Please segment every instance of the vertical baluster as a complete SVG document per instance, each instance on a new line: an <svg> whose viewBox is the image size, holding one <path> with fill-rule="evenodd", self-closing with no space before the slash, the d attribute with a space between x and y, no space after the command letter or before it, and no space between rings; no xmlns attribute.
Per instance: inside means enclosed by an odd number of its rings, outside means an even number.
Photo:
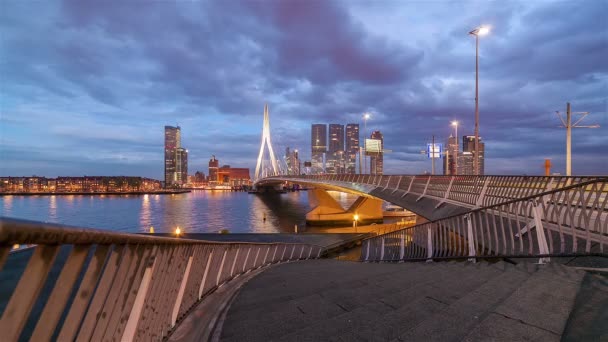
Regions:
<svg viewBox="0 0 608 342"><path fill-rule="evenodd" d="M16 341L19 337L42 288L47 278L49 272L54 262L60 246L37 245L19 281L17 286L10 299L6 307L0 320L0 332L2 332L2 338L8 341Z"/></svg>
<svg viewBox="0 0 608 342"><path fill-rule="evenodd" d="M143 247L139 245L129 245L127 248L127 253L123 259L115 278L100 315L97 320L91 339L95 341L101 341L106 331L106 328L110 326L110 321L114 322L115 316L114 317L115 308L119 305L118 303L125 292L129 282L127 278L133 275L136 267L142 257Z"/></svg>
<svg viewBox="0 0 608 342"><path fill-rule="evenodd" d="M95 291L94 296L87 310L77 338L78 341L88 341L90 340L96 325L98 315L100 315L107 297L110 290L118 269L125 257L124 254L127 254L125 245L114 246L114 247L110 253L110 256L103 272L103 274Z"/></svg>
<svg viewBox="0 0 608 342"><path fill-rule="evenodd" d="M146 245L141 252L141 256L138 260L133 272L131 274L130 278L128 278L122 291L123 295L119 299L113 313L112 314L111 319L106 330L104 340L108 339L119 340L122 336L126 324L133 307L136 297L146 270L151 263L150 261L156 253L157 247L153 245Z"/></svg>
<svg viewBox="0 0 608 342"><path fill-rule="evenodd" d="M75 245L70 253L66 262L63 267L61 272L47 301L41 316L40 316L30 339L33 341L45 341L50 340L71 293L73 287L81 271L87 256L91 248L91 245Z"/></svg>
<svg viewBox="0 0 608 342"><path fill-rule="evenodd" d="M79 288L74 298L57 339L59 341L66 341L73 340L83 318L85 311L94 292L96 286L100 278L110 250L110 245L97 245L92 259L89 261L87 269Z"/></svg>

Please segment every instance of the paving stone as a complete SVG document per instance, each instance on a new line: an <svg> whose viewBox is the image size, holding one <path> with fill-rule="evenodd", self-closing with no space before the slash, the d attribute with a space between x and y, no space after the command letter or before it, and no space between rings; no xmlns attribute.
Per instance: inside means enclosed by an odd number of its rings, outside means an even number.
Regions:
<svg viewBox="0 0 608 342"><path fill-rule="evenodd" d="M493 312L490 316L474 328L463 340L467 342L488 341L500 342L525 341L551 342L560 340L560 335L544 329L526 324L516 320L502 316ZM432 337L426 341L433 341Z"/></svg>

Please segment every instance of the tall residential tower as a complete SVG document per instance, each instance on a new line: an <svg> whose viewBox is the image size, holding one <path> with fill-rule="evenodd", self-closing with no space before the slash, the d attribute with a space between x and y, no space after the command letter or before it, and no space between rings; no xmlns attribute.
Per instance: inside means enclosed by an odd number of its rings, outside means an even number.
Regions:
<svg viewBox="0 0 608 342"><path fill-rule="evenodd" d="M346 173L355 174L356 170L356 158L359 153L360 144L359 131L359 124L350 123L346 125L345 149L346 159Z"/></svg>
<svg viewBox="0 0 608 342"><path fill-rule="evenodd" d="M383 175L383 134L379 131L373 131L370 137L372 141L374 140L379 141L375 144L371 144L369 140L367 144L367 149L371 151L365 151L370 157L370 175Z"/></svg>
<svg viewBox="0 0 608 342"><path fill-rule="evenodd" d="M312 171L315 173L320 173L324 172L324 163L323 161L325 152L327 152L327 124L313 124L311 128L311 152Z"/></svg>
<svg viewBox="0 0 608 342"><path fill-rule="evenodd" d="M327 158L326 172L333 174L340 174L344 173L345 166L344 163L344 125L338 124L329 124L329 146Z"/></svg>
<svg viewBox="0 0 608 342"><path fill-rule="evenodd" d="M164 155L165 187L181 186L187 182L188 151L181 146L181 128L178 126L175 127L171 126L165 126L165 151Z"/></svg>

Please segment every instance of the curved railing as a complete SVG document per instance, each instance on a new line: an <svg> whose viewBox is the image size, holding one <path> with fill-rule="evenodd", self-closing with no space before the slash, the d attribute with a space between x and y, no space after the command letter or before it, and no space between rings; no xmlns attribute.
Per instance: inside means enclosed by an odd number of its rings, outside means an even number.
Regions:
<svg viewBox="0 0 608 342"><path fill-rule="evenodd" d="M5 305L0 322L1 341L14 341L26 337L33 341L110 340L159 340L166 336L188 312L222 284L239 275L272 263L320 257L324 248L315 245L282 243L224 243L120 233L34 222L0 218L0 280L3 272L23 272L18 282ZM9 253L15 244L35 244L24 270L16 270L20 265L11 265L11 259L19 254L29 252ZM32 331L22 332L27 322L34 327ZM43 287L50 289L50 293L43 293Z"/></svg>
<svg viewBox="0 0 608 342"><path fill-rule="evenodd" d="M608 256L608 178L596 179L534 195L470 211L465 214L457 215L384 234L363 241L361 261L386 261L419 260L489 257L541 257L541 261L546 261L549 256L583 255L595 255Z"/></svg>
<svg viewBox="0 0 608 342"><path fill-rule="evenodd" d="M355 185L363 185L367 194L382 196L384 200L390 200L388 194L402 197L408 195L415 195L419 199L425 197L431 198L442 203L447 202L471 208L487 207L509 201L536 195L548 191L597 179L602 177L586 176L567 177L563 176L496 176L492 175L484 176L457 175L453 176L417 175L378 175L341 174L337 175L322 175L274 176L256 181L260 184L276 181L287 181L313 184L327 184L347 189L354 189L358 192L364 191Z"/></svg>

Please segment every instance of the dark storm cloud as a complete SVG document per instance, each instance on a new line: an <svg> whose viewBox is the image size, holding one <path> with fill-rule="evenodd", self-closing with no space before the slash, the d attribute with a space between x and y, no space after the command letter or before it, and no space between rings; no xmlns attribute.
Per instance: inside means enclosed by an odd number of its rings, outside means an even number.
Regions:
<svg viewBox="0 0 608 342"><path fill-rule="evenodd" d="M568 100L576 111L593 111L586 122L599 122L603 128L575 132L575 172L599 173L607 168L608 29L605 22L608 4L600 1L478 2L474 1L414 3L384 2L300 1L246 2L92 1L69 0L61 3L5 2L0 17L2 35L0 64L2 104L0 139L2 159L14 163L0 169L3 174L55 173L59 169L44 166L47 160L61 161L77 174L99 170L127 172L160 178L162 174L162 127L167 124L181 124L183 145L190 150L191 170L202 169L213 153L225 164L253 167L258 150L263 103L269 103L275 153L282 154L286 146L300 149L302 158L309 158L310 124L361 122L362 112L372 112L367 131L382 130L386 146L395 152L386 156L387 172L416 173L431 168L419 152L434 134L441 141L452 132L449 121L460 120L459 135L472 134L474 99L474 39L466 33L479 24L492 24L492 33L480 41L480 96L481 134L485 141L488 173L541 173L534 165L551 156L560 168L565 136L553 111L563 111Z"/></svg>

